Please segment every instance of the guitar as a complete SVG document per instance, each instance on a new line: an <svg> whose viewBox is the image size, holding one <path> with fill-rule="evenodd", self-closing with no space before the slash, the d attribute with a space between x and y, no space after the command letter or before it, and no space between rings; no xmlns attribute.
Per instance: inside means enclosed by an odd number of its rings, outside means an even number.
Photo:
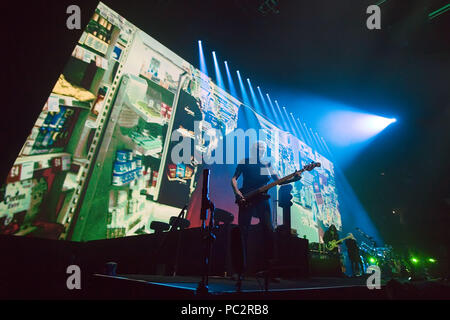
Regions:
<svg viewBox="0 0 450 320"><path fill-rule="evenodd" d="M339 240L332 240L325 245L326 249L330 251L331 251L337 247L340 243L348 239L353 238L352 236L348 236L344 238Z"/></svg>
<svg viewBox="0 0 450 320"><path fill-rule="evenodd" d="M292 179L296 176L306 171L311 171L315 168L321 166L321 163L316 163L314 162L297 171L293 173L273 182L269 184L252 191L248 191L242 188L240 190L244 197L244 199L236 195L236 202L240 208L245 208L256 202L270 198L270 197L267 193L270 189L278 185L280 185Z"/></svg>

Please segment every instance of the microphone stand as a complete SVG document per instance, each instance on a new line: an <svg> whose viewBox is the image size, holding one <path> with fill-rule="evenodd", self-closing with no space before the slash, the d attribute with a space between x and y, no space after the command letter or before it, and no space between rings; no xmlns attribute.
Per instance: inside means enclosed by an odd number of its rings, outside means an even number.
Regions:
<svg viewBox="0 0 450 320"><path fill-rule="evenodd" d="M181 249L181 240L183 232L184 231L180 229L177 241L177 249L174 266L173 276L176 276L178 271L178 266ZM184 219L185 215L185 211L187 210L188 205L185 205L182 210L178 216L176 221L174 225L172 227L169 232L173 230L177 230L178 227L181 219Z"/></svg>
<svg viewBox="0 0 450 320"><path fill-rule="evenodd" d="M162 234L162 240L155 249L154 254L155 263L158 261L161 251L165 245L170 234L179 227L179 222L181 218L184 218L188 205L185 205L180 212L174 225L171 225L171 226L168 232ZM175 267L173 276L175 276L177 271L178 265L178 259L179 257L178 248L180 240L178 238L177 248L177 252L175 264L174 269Z"/></svg>
<svg viewBox="0 0 450 320"><path fill-rule="evenodd" d="M203 256L203 271L202 278L198 285L197 289L196 294L201 295L207 295L209 292L208 284L209 280L210 259L211 257L212 245L216 237L213 232L214 228L214 205L209 199L209 169L205 169L203 172L203 180L202 201L201 212L200 217L202 221L202 234ZM206 227L206 222L208 219L208 209L210 213L209 225Z"/></svg>

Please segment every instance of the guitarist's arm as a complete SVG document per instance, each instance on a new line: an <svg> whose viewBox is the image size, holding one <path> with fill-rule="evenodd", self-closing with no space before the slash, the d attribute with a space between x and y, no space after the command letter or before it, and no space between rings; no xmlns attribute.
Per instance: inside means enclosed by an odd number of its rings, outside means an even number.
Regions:
<svg viewBox="0 0 450 320"><path fill-rule="evenodd" d="M234 194L242 199L244 198L238 187L237 179L238 179L242 172L241 164L239 164L236 169L235 173L232 178L231 180L231 184Z"/></svg>

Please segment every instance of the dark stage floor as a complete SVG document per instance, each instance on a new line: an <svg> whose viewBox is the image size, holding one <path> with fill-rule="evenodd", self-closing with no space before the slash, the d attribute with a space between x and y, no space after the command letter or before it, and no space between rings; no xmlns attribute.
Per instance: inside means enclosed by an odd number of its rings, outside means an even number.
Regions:
<svg viewBox="0 0 450 320"><path fill-rule="evenodd" d="M200 277L176 277L149 275L119 275L114 277L96 274L93 280L93 292L96 298L123 299L148 299L175 300L182 299L245 300L294 300L323 299L356 300L401 299L450 299L450 282L440 280L416 281L401 280L383 281L380 289L369 290L366 285L366 278L362 277L356 278L316 277L301 279L281 279L277 282L270 282L268 290L264 289L264 279L252 277L244 279L241 292L236 292L235 286L236 282L230 278L216 277L209 277L209 294L205 296L197 295L196 290Z"/></svg>
<svg viewBox="0 0 450 320"><path fill-rule="evenodd" d="M381 299L385 298L384 282L380 290L369 290L366 285L366 278L344 278L322 277L303 279L279 279L275 282L270 281L267 292L265 288L265 282L263 278L250 277L243 280L241 292L236 292L235 280L222 277L209 277L209 298L216 299L295 299L308 298L315 299L319 298L330 299ZM114 277L102 275L95 275L95 282L102 283L107 287L110 285L116 287L129 288L133 286L156 298L172 298L176 299L197 298L196 291L200 277L178 277L147 275L121 275ZM123 288L120 292L125 292ZM138 293L133 291L133 295ZM107 297L115 297L110 295Z"/></svg>
<svg viewBox="0 0 450 320"><path fill-rule="evenodd" d="M366 278L348 278L326 277L316 277L305 279L280 279L276 282L270 282L269 287L269 291L292 290L306 290L332 288L347 287L362 287L366 288ZM154 284L164 285L182 288L189 290L195 290L200 279L197 277L178 277L147 275L123 275L122 277L134 280L142 280ZM209 277L209 289L212 294L235 292L235 287L236 281L230 278L218 277ZM264 291L264 278L248 277L242 281L242 292Z"/></svg>

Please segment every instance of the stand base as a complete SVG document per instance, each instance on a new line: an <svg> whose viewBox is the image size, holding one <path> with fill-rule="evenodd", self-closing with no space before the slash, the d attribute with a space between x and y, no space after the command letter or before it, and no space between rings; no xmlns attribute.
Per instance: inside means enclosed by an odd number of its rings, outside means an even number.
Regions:
<svg viewBox="0 0 450 320"><path fill-rule="evenodd" d="M205 296L209 294L209 290L208 286L207 286L202 282L200 282L196 290L196 295L201 296Z"/></svg>

